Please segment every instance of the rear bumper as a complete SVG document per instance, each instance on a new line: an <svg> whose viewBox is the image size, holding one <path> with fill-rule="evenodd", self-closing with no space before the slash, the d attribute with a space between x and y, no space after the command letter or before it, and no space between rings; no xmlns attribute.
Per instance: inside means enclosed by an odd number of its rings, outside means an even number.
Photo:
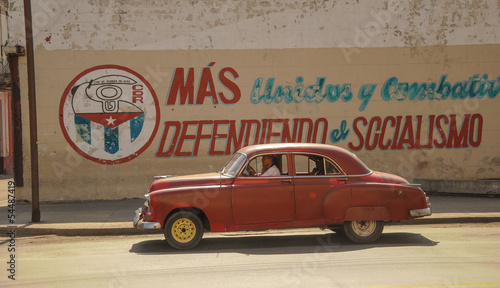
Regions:
<svg viewBox="0 0 500 288"><path fill-rule="evenodd" d="M426 204L427 208L422 209L418 209L410 210L410 212L409 212L411 217L421 217L428 216L432 215L432 206L430 202L428 197L426 197Z"/></svg>
<svg viewBox="0 0 500 288"><path fill-rule="evenodd" d="M160 229L161 229L161 223L157 222L146 222L142 221L142 208L140 208L135 211L135 215L133 220L133 224L134 228L141 230Z"/></svg>

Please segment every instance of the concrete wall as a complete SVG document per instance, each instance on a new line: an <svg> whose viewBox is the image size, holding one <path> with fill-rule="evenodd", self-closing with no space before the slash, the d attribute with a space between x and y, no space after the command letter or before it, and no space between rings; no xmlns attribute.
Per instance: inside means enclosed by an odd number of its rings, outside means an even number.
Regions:
<svg viewBox="0 0 500 288"><path fill-rule="evenodd" d="M498 196L500 193L500 180L457 180L429 179L418 179L418 178L414 180L421 185L421 188L429 194L434 193L450 194L481 195L487 195L490 197Z"/></svg>
<svg viewBox="0 0 500 288"><path fill-rule="evenodd" d="M338 145L354 152L372 169L399 174L407 178L470 179L497 178L500 173L499 107L500 81L500 3L492 1L361 1L354 3L347 1L183 1L54 1L33 2L36 68L41 200L48 201L140 197L146 192L152 176L160 174L184 174L218 170L238 147L256 143L279 142L316 142ZM10 44L23 44L23 1L17 0L9 4ZM23 96L25 187L17 190L19 199L30 199L28 105ZM25 59L21 58L22 91L27 96Z"/></svg>

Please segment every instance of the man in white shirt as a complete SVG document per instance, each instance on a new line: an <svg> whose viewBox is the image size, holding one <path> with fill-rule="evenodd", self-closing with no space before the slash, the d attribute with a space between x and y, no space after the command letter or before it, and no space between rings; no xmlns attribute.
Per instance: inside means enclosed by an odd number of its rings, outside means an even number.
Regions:
<svg viewBox="0 0 500 288"><path fill-rule="evenodd" d="M264 155L262 158L262 165L263 167L260 176L281 176L281 172L277 166L277 159L275 155ZM257 174L255 170L250 166L247 167L249 173L254 176L258 175Z"/></svg>
<svg viewBox="0 0 500 288"><path fill-rule="evenodd" d="M262 171L261 176L279 176L281 175L280 171L277 166L277 160L276 156L272 155L264 155L262 159L263 168Z"/></svg>
<svg viewBox="0 0 500 288"><path fill-rule="evenodd" d="M261 176L280 176L281 174L279 170L276 165L271 166L266 172L265 172L260 175Z"/></svg>

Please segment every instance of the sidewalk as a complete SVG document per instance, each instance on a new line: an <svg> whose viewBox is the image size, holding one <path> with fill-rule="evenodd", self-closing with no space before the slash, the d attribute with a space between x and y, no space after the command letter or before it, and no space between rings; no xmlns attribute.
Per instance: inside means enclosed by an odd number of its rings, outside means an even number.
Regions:
<svg viewBox="0 0 500 288"><path fill-rule="evenodd" d="M52 234L70 236L111 235L126 235L152 233L163 233L159 230L153 231L140 231L133 228L132 223L135 210L143 205L145 199L134 199L55 203L40 203L41 223L31 223L31 203L16 203L15 210L16 216L14 224L9 224L7 201L3 194L0 200L0 232L3 236L10 230L9 226L16 226L16 236L45 235ZM433 210L432 216L417 219L399 222L399 224L433 224L456 223L477 223L500 222L500 198L457 196L437 196L429 195ZM5 180L0 180L0 187L7 186L7 182L3 185Z"/></svg>

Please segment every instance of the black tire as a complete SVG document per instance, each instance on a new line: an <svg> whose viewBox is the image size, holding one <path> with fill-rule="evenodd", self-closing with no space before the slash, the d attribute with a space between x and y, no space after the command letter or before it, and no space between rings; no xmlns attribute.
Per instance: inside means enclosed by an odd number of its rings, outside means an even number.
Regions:
<svg viewBox="0 0 500 288"><path fill-rule="evenodd" d="M172 247L176 249L182 250L194 248L202 240L204 229L201 219L194 213L190 211L179 211L170 216L167 220L164 226L164 233L167 243Z"/></svg>
<svg viewBox="0 0 500 288"><path fill-rule="evenodd" d="M384 221L346 221L344 225L344 232L347 237L353 242L362 244L371 243L377 240L381 236L383 229L384 225Z"/></svg>

